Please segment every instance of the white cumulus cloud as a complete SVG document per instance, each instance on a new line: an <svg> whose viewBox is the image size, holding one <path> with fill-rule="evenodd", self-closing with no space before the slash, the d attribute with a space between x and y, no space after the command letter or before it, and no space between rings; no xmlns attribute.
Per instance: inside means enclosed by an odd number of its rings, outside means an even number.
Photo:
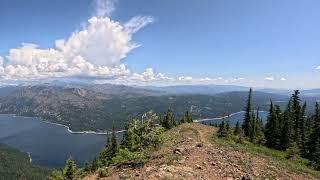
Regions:
<svg viewBox="0 0 320 180"><path fill-rule="evenodd" d="M279 79L282 81L286 81L287 79L283 77Z"/></svg>
<svg viewBox="0 0 320 180"><path fill-rule="evenodd" d="M147 68L145 71L140 74L138 73L134 73L128 76L122 76L114 80L113 82L117 82L117 83L121 82L123 83L128 82L126 83L144 82L158 82L172 81L175 79L173 78L172 78L163 73L157 73L151 68Z"/></svg>
<svg viewBox="0 0 320 180"><path fill-rule="evenodd" d="M126 57L128 53L139 46L139 44L132 42L132 35L153 21L153 18L148 16L140 16L134 17L125 24L113 20L108 17L113 10L115 1L111 0L97 0L96 16L90 18L84 27L79 31L73 32L69 38L56 40L54 47L49 49L42 49L35 44L27 43L22 43L21 47L10 49L8 54L5 58L0 58L0 79L14 80L35 79L72 76L77 76L107 78L117 78L123 76L133 76L130 71L121 61ZM145 79L152 79L151 71L147 69L143 75ZM161 73L159 77L166 78Z"/></svg>
<svg viewBox="0 0 320 180"><path fill-rule="evenodd" d="M316 69L316 70L320 70L320 66L319 65Z"/></svg>
<svg viewBox="0 0 320 180"><path fill-rule="evenodd" d="M109 16L110 17L112 13L115 9L115 2L116 4L117 0L95 0L95 9L94 16L96 16L100 17Z"/></svg>

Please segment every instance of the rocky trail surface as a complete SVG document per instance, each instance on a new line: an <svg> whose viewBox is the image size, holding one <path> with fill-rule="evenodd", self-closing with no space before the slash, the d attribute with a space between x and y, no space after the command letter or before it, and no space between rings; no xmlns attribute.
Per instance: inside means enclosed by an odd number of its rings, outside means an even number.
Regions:
<svg viewBox="0 0 320 180"><path fill-rule="evenodd" d="M216 133L216 129L208 126L193 123L191 124L184 124L166 132L167 141L158 151L154 152L150 160L142 167L135 168L129 167L115 167L111 168L108 177L102 178L107 180L126 179L146 179L150 180L155 179L210 179L214 180L225 179L293 179L301 180L308 179L318 179L311 174L306 172L295 171L282 165L273 157L261 154L247 152L230 146L223 146L215 143L212 139L213 134ZM93 180L98 179L96 175L92 175L85 178L85 180Z"/></svg>

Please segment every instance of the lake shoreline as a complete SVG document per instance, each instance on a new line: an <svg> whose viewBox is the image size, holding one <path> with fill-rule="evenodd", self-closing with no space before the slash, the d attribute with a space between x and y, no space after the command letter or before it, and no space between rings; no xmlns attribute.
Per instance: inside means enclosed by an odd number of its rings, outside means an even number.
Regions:
<svg viewBox="0 0 320 180"><path fill-rule="evenodd" d="M233 113L232 113L228 115L221 117L213 118L209 118L194 120L194 122L202 123L201 122L216 120L220 120L222 119L229 118L231 116L245 112L246 111L241 111ZM267 112L265 111L259 111L259 113L262 112ZM254 111L256 111L255 109Z"/></svg>
<svg viewBox="0 0 320 180"><path fill-rule="evenodd" d="M62 124L51 122L38 117L32 117L22 116L14 114L1 114L4 115L11 115L13 117L31 118L34 118L44 123L45 123L58 126L66 128L67 131L72 134L88 134L103 135L107 135L112 133L112 131L104 132L98 132L90 130L86 131L72 131L69 126ZM119 131L115 131L115 133L121 133L127 131L125 130L117 130Z"/></svg>

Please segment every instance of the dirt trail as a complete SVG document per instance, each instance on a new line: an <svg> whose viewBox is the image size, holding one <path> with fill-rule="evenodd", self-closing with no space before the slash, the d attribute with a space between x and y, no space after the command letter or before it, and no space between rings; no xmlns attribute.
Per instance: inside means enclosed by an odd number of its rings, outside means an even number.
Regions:
<svg viewBox="0 0 320 180"><path fill-rule="evenodd" d="M307 174L292 172L284 168L280 168L277 163L270 157L239 151L230 147L225 147L209 142L215 132L216 134L216 129L199 124L192 123L194 124L184 124L167 132L167 136L171 138L163 145L161 149L153 154L150 161L140 168L133 169L133 168L112 169L112 171L108 177L101 179L146 179L150 180L157 179L232 179L295 179L299 180L310 179L317 179ZM96 179L95 174L90 177L87 177L86 180Z"/></svg>

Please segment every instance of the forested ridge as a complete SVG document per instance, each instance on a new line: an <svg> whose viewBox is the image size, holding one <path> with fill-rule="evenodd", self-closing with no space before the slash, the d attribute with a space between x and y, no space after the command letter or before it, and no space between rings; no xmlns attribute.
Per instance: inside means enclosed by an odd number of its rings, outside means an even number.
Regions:
<svg viewBox="0 0 320 180"><path fill-rule="evenodd" d="M51 170L46 168L35 166L31 164L28 154L7 146L2 144L0 144L0 179L3 180L33 180L48 179L48 177L51 172Z"/></svg>
<svg viewBox="0 0 320 180"><path fill-rule="evenodd" d="M266 124L264 125L258 113L255 113L252 108L252 88L250 90L245 111L245 115L242 126L241 128L239 122L233 132L229 126L229 122L222 122L219 126L218 137L236 139L240 142L246 139L252 143L259 145L263 145L269 148L286 152L288 159L293 158L304 158L308 160L307 164L320 171L320 110L318 101L315 104L314 113L310 114L306 113L307 103L301 101L299 90L295 90L288 102L285 108L282 108L271 100L270 101L268 118Z"/></svg>
<svg viewBox="0 0 320 180"><path fill-rule="evenodd" d="M181 118L185 110L189 110L195 119L202 118L208 118L219 117L243 110L245 104L246 92L231 92L212 95L170 95L152 96L150 94L133 96L122 96L107 94L110 92L95 91L91 89L79 88L66 88L51 86L32 86L18 88L0 99L0 113L10 113L25 116L38 117L48 121L69 126L72 131L84 131L88 130L103 131L110 129L113 125L118 129L122 129L126 121L137 117L141 117L143 113L152 110L158 114L163 114L169 106L177 118ZM254 92L255 101L252 103L256 106L260 106L261 110L267 110L270 97L276 101L287 101L287 96L258 92Z"/></svg>

